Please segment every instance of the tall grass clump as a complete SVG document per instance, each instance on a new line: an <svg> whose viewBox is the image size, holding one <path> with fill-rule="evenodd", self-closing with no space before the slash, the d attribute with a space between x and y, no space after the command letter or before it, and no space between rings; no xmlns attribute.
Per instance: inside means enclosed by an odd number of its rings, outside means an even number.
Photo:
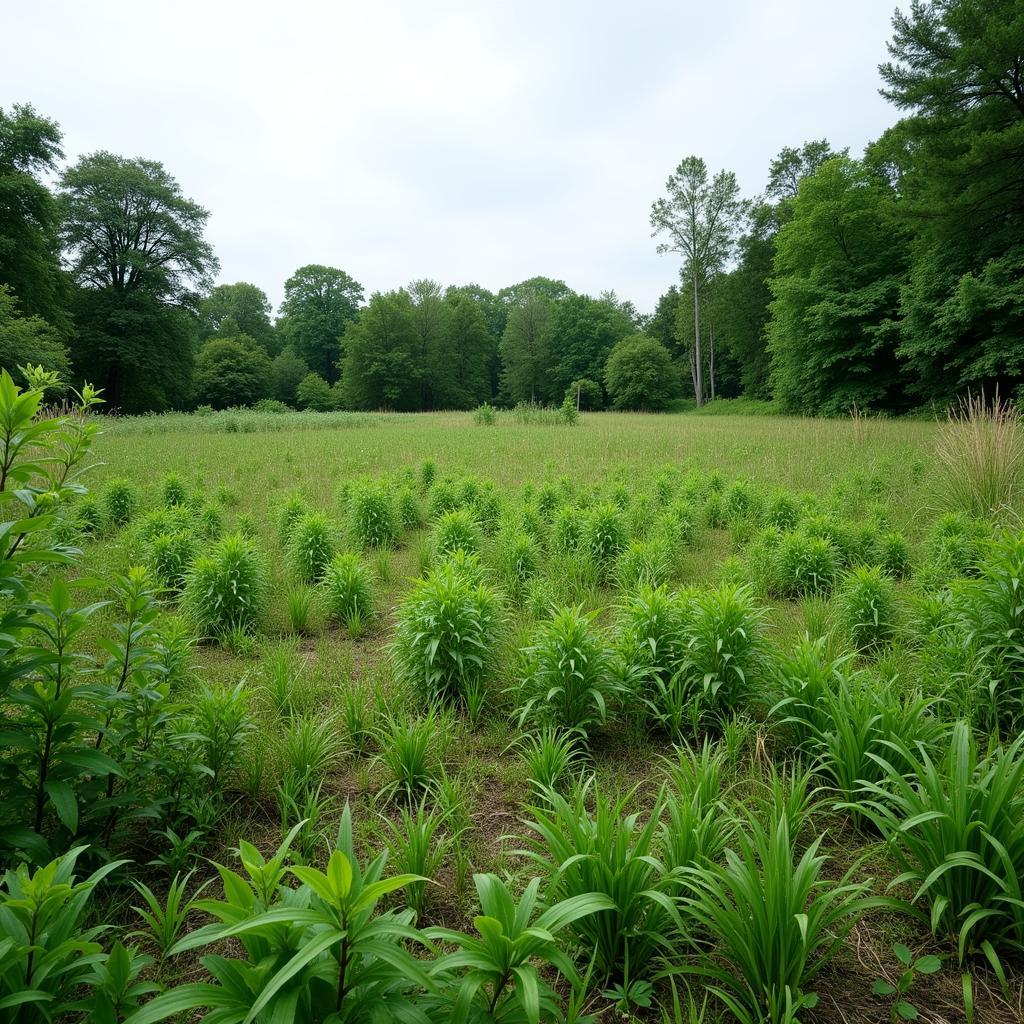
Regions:
<svg viewBox="0 0 1024 1024"><path fill-rule="evenodd" d="M802 531L798 530L783 535L774 549L774 564L772 568L771 578L778 596L793 599L812 594L826 594L831 591L839 570L839 556L831 541L823 537L812 536Z"/></svg>
<svg viewBox="0 0 1024 1024"><path fill-rule="evenodd" d="M661 761L670 783L664 790L664 816L660 825L662 857L668 870L677 871L684 867L718 861L734 825L723 801L723 777L726 759L726 752L706 739L702 747L697 749L684 745L677 748L675 759L666 758Z"/></svg>
<svg viewBox="0 0 1024 1024"><path fill-rule="evenodd" d="M879 759L886 777L879 783L867 785L858 807L879 829L902 872L892 883L914 887L911 903L928 905L927 919L934 935L955 941L961 961L969 953L981 951L1003 981L1002 957L1007 954L1019 955L1024 947L1024 734L1009 746L998 746L983 756L967 722L955 724L945 754L935 762L925 750L894 741L886 757Z"/></svg>
<svg viewBox="0 0 1024 1024"><path fill-rule="evenodd" d="M481 548L481 531L471 511L465 508L456 508L441 514L434 525L431 539L434 556L441 558L459 549L469 553L479 552Z"/></svg>
<svg viewBox="0 0 1024 1024"><path fill-rule="evenodd" d="M979 566L980 576L965 589L963 604L969 639L978 650L984 673L980 683L979 702L984 722L988 728L1013 733L1024 721L1024 533L1006 532L987 546Z"/></svg>
<svg viewBox="0 0 1024 1024"><path fill-rule="evenodd" d="M756 605L749 586L724 583L717 589L697 594L693 602L692 613L686 626L687 646L686 670L692 677L702 713L722 721L747 706L756 692L757 674L762 662L762 634L764 610Z"/></svg>
<svg viewBox="0 0 1024 1024"><path fill-rule="evenodd" d="M374 609L372 581L369 571L356 554L345 553L335 556L327 566L322 585L327 600L329 616L350 629L354 623L359 629L372 619Z"/></svg>
<svg viewBox="0 0 1024 1024"><path fill-rule="evenodd" d="M889 576L878 566L856 566L847 573L843 581L839 597L847 630L854 647L862 652L875 650L891 642L896 630L897 609L895 585Z"/></svg>
<svg viewBox="0 0 1024 1024"><path fill-rule="evenodd" d="M278 512L278 535L281 545L287 549L291 540L292 532L298 522L313 511L310 505L301 495L294 493L286 497Z"/></svg>
<svg viewBox="0 0 1024 1024"><path fill-rule="evenodd" d="M184 483L179 475L174 473L169 473L164 477L161 487L161 495L164 506L168 508L185 505L188 500L188 494Z"/></svg>
<svg viewBox="0 0 1024 1024"><path fill-rule="evenodd" d="M565 730L577 730L585 737L591 727L605 723L609 701L622 691L612 650L604 635L594 624L594 616L585 614L580 606L560 609L551 619L537 624L530 646L522 650L525 677L518 689L520 721L553 726Z"/></svg>
<svg viewBox="0 0 1024 1024"><path fill-rule="evenodd" d="M315 583L321 580L335 552L334 533L334 525L326 514L319 512L310 512L298 519L291 529L288 545L288 559L293 572L300 581L308 583Z"/></svg>
<svg viewBox="0 0 1024 1024"><path fill-rule="evenodd" d="M125 478L121 477L112 480L108 483L103 495L103 504L105 520L111 527L118 528L124 526L133 519L138 509L139 501L137 493L131 482Z"/></svg>
<svg viewBox="0 0 1024 1024"><path fill-rule="evenodd" d="M432 707L421 717L396 715L388 716L375 733L379 749L376 759L386 770L388 780L378 795L382 798L402 797L411 804L419 801L439 783L443 775L442 761L452 730L451 719L436 707Z"/></svg>
<svg viewBox="0 0 1024 1024"><path fill-rule="evenodd" d="M786 805L772 807L763 820L760 814L750 813L735 831L722 864L711 861L682 869L684 882L683 915L700 925L690 932L698 958L696 964L670 968L671 972L695 975L705 982L740 1024L793 1024L819 1001L810 985L838 952L847 934L874 903L864 895L868 883L853 883L851 870L838 883L823 871L828 859L818 851L823 837L819 836L804 850L798 842L798 822Z"/></svg>
<svg viewBox="0 0 1024 1024"><path fill-rule="evenodd" d="M657 587L668 583L674 574L675 562L673 549L666 537L658 536L643 540L632 540L619 554L615 564L614 575L616 582L620 589L627 591L641 585Z"/></svg>
<svg viewBox="0 0 1024 1024"><path fill-rule="evenodd" d="M671 937L679 922L670 896L671 884L668 871L656 855L661 799L645 817L628 811L634 792L611 798L591 781L579 785L569 797L548 790L543 801L529 808L526 854L548 880L549 899L565 899L596 893L607 896L615 906L577 921L572 927L581 945L593 956L596 975L610 980L643 978L653 973L660 957L671 953Z"/></svg>
<svg viewBox="0 0 1024 1024"><path fill-rule="evenodd" d="M585 514L582 526L580 540L582 547L587 551L604 574L610 574L614 566L616 558L626 545L627 535L624 516L619 508L612 502L602 502L589 509Z"/></svg>
<svg viewBox="0 0 1024 1024"><path fill-rule="evenodd" d="M575 732L559 730L551 726L545 726L536 732L526 734L516 745L522 759L531 786L540 793L559 790L567 782L575 778L576 770L582 759L578 736Z"/></svg>
<svg viewBox="0 0 1024 1024"><path fill-rule="evenodd" d="M392 548L397 545L400 534L400 523L397 506L390 486L384 481L365 480L353 485L348 502L348 526L354 541L364 549L375 548Z"/></svg>
<svg viewBox="0 0 1024 1024"><path fill-rule="evenodd" d="M496 595L483 584L476 584L456 565L445 560L424 579L418 580L399 606L397 628L390 652L399 678L410 685L428 702L458 703L464 705L478 699L494 660L502 628L502 611Z"/></svg>
<svg viewBox="0 0 1024 1024"><path fill-rule="evenodd" d="M983 393L963 395L954 407L950 409L936 445L936 455L941 477L939 498L947 506L981 518L995 517L1004 509L1014 507L1024 471L1024 434L1017 405L1001 399L997 390L990 402Z"/></svg>
<svg viewBox="0 0 1024 1024"><path fill-rule="evenodd" d="M517 604L524 599L530 582L540 571L542 559L541 549L535 538L528 533L513 533L507 536L498 536L496 558L501 588Z"/></svg>
<svg viewBox="0 0 1024 1024"><path fill-rule="evenodd" d="M267 592L266 577L260 555L251 541L240 534L232 534L215 543L209 553L198 557L188 571L182 602L183 609L198 629L209 637L224 637L235 629L250 631L257 627L265 612Z"/></svg>
<svg viewBox="0 0 1024 1024"><path fill-rule="evenodd" d="M197 545L194 535L188 531L177 531L172 533L162 533L153 538L148 546L145 556L145 563L162 586L171 591L179 591L185 586L188 570L195 557Z"/></svg>

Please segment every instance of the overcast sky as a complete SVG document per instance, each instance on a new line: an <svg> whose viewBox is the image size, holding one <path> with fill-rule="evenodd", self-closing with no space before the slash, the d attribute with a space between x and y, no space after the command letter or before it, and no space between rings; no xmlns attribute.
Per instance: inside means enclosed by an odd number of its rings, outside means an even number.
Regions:
<svg viewBox="0 0 1024 1024"><path fill-rule="evenodd" d="M498 288L540 273L592 294L611 287L646 311L677 277L676 257L657 255L648 224L649 206L682 156L700 154L712 170L732 168L747 196L763 189L768 163L781 147L824 136L856 153L897 118L876 90L895 0L762 0L590 2L294 2L35 0L3 4L4 39L0 70L0 106L27 101L62 125L68 159L99 149L161 160L190 196L212 211L207 231L221 262L220 281L252 280L278 303L286 276L303 263L341 266L371 290L394 288L418 277Z"/></svg>

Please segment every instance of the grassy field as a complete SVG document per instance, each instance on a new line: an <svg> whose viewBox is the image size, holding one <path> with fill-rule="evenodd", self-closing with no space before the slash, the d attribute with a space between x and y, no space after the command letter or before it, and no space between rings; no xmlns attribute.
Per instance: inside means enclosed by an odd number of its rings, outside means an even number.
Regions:
<svg viewBox="0 0 1024 1024"><path fill-rule="evenodd" d="M185 709L202 704L204 692L239 687L251 728L218 777L216 799L183 815L175 833L136 831L132 855L154 891L163 891L170 867L210 876L209 859L227 863L241 840L269 855L300 820L300 858L321 865L344 805L351 807L359 850L391 849L392 861L409 860L407 804L394 796L402 778L400 728L422 722L426 701L401 670L402 623L425 575L442 571L438 496L448 484L473 515L482 581L498 598L479 704L464 696L428 721L421 779L411 788L438 829L428 859L405 865L434 878L421 898L419 924L473 930L475 872L495 872L518 894L538 866L521 852L545 800L523 744L546 723L573 724L523 710L522 687L542 656L519 653L553 640L553 604L582 607L597 657L627 661L626 624L646 581L664 584L696 619L719 614L709 656L714 665L674 728L653 722L639 698L652 677L651 657L628 691L609 689L607 715L588 713L570 774L593 775L597 791L574 795L596 816L614 793L625 798L609 836L629 830L626 813L664 821L650 851L668 864L675 837L701 831L692 819L674 819L662 786L686 787L687 745L713 759L713 819L787 819L794 856L817 840L825 856L811 893L847 881L874 897L913 897L911 884L888 888L901 869L875 825L843 804L860 796L855 782L840 783L844 756L855 774L892 738L922 739L939 757L954 719L963 714L991 736L958 654L924 637L949 625L930 603L968 576L993 526L947 515L937 469L935 423L798 419L786 417L592 414L573 426L522 425L500 415L495 426L475 426L470 414L275 417L241 414L111 421L94 446L101 465L89 478L100 505L125 480L137 505L123 529L105 527L87 544L78 575L109 575L151 555L140 525L160 507L169 473L212 512L221 533L249 537L268 584L256 627L196 645L177 685ZM1003 986L979 954L959 960L949 929L890 906L862 914L804 990L820 997L792 1015L802 1021L886 1021L896 998L872 993L874 983L902 977L896 944L943 961L937 973L927 964L908 995L924 1021L963 1021L966 976L976 1022L1023 1019L1019 951L1002 954ZM294 552L281 537L281 510L295 499L324 516L331 553L351 552L371 584L374 614L348 622L332 617L325 588L298 582ZM652 949L632 991L619 963L585 1000L594 1019L659 1020L658 1002L671 1014L670 988L652 964L711 963L704 948ZM410 494L421 522L403 527L395 547L365 547L354 530L358 488L379 480L389 501ZM598 507L620 516L626 552L605 563L559 549L559 508L578 508L585 532ZM823 699L849 686L850 708L829 704L832 719L794 725L787 716L814 715L792 696L789 711L774 707L801 673L787 660L807 633L804 652L819 662ZM817 530L832 568L823 583L785 583L780 550L805 544ZM851 575L861 561L881 564L882 592L859 628L852 607ZM696 976L694 1020L733 1020L716 995ZM304 756L316 782L299 793L282 793L283 780ZM507 552L525 536L534 561L521 573ZM197 978L194 960L165 967L164 979ZM94 617L89 634L100 637L117 620L109 608ZM860 739L841 736L846 712L863 715ZM672 507L685 539L660 545ZM538 841L541 850L556 885L559 855ZM728 830L709 855L718 860L736 836ZM316 751L293 751L307 725ZM877 724L895 708L913 725ZM569 947L589 956L584 932ZM567 983L550 973L562 1001ZM761 1006L762 1019L788 1019ZM164 618L180 621L171 599ZM691 651L703 642L692 624ZM308 613L294 610L305 594Z"/></svg>

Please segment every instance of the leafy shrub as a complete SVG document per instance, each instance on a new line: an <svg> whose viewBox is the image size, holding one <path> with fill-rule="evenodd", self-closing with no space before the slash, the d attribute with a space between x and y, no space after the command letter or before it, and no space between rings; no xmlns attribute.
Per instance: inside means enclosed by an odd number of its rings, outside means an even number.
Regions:
<svg viewBox="0 0 1024 1024"><path fill-rule="evenodd" d="M471 512L464 508L457 508L441 514L435 523L432 534L433 549L436 556L442 557L460 549L468 553L479 552L481 547L480 529Z"/></svg>
<svg viewBox="0 0 1024 1024"><path fill-rule="evenodd" d="M364 481L352 487L348 510L350 531L354 540L363 548L392 548L396 546L400 531L400 522L393 494L387 483L378 481Z"/></svg>
<svg viewBox="0 0 1024 1024"><path fill-rule="evenodd" d="M346 805L326 873L309 866L283 866L298 825L269 860L248 842L239 844L240 874L218 864L226 899L201 901L199 906L217 921L188 934L171 949L176 954L215 944L230 954L203 958L214 984L185 985L158 996L146 1006L146 1020L155 1021L196 1008L231 1008L232 1019L255 1018L262 1013L275 1020L311 1021L368 1019L384 1007L416 1010L418 993L433 988L431 980L406 943L423 940L411 926L411 910L380 911L379 900L415 880L401 873L384 879L386 852L363 865L354 852L351 817ZM301 884L294 890L282 883L289 873ZM237 940L225 946L224 940L236 936Z"/></svg>
<svg viewBox="0 0 1024 1024"><path fill-rule="evenodd" d="M523 650L525 673L519 692L521 702L519 720L551 725L564 730L578 730L585 736L592 725L603 724L606 718L608 701L622 689L615 675L612 652L603 636L594 625L593 617L576 608L562 608L549 620L538 624L530 646Z"/></svg>
<svg viewBox="0 0 1024 1024"><path fill-rule="evenodd" d="M829 540L797 531L782 536L775 549L775 562L772 576L779 596L792 599L815 593L828 593L833 587L839 568L839 560L835 549Z"/></svg>
<svg viewBox="0 0 1024 1024"><path fill-rule="evenodd" d="M344 553L334 557L328 566L324 576L323 585L327 598L330 616L340 622L347 624L355 619L364 625L372 617L374 608L371 578L368 570L356 554Z"/></svg>
<svg viewBox="0 0 1024 1024"><path fill-rule="evenodd" d="M110 480L103 495L104 512L107 523L114 527L122 527L132 520L138 508L139 503L137 493L131 482L121 477Z"/></svg>
<svg viewBox="0 0 1024 1024"><path fill-rule="evenodd" d="M896 881L917 887L911 903L928 902L932 933L956 941L961 961L966 954L980 949L1001 974L1000 954L1021 949L1024 933L1024 734L1008 747L997 747L982 757L967 722L954 725L946 754L936 762L924 751L894 740L887 757L880 760L886 778L880 783L868 784L857 807L884 835L902 873Z"/></svg>
<svg viewBox="0 0 1024 1024"><path fill-rule="evenodd" d="M288 557L293 572L300 581L310 583L320 582L335 552L334 535L334 527L331 521L323 512L309 512L297 520L291 528L288 544Z"/></svg>
<svg viewBox="0 0 1024 1024"><path fill-rule="evenodd" d="M709 862L681 869L688 894L683 896L684 915L694 919L713 944L697 946L698 963L685 969L709 982L709 987L741 1024L791 1024L804 1009L814 1007L818 997L807 987L836 954L847 934L873 903L863 895L866 885L851 882L852 870L838 883L822 874L827 858L818 852L822 837L817 837L801 855L792 815L784 808L775 807L764 824L756 815L750 814L734 834L724 864Z"/></svg>
<svg viewBox="0 0 1024 1024"><path fill-rule="evenodd" d="M33 870L23 863L6 871L0 886L0 925L4 938L0 946L4 954L0 974L0 1007L5 1008L5 1020L46 1021L65 1019L75 1011L86 1012L88 1019L115 1019L103 1017L105 973L127 962L121 1008L126 1011L136 1008L140 998L156 987L135 984L139 969L150 964L152 959L137 957L118 943L108 956L97 940L107 929L102 926L85 927L95 886L124 862L111 862L81 881L76 879L75 866L86 847L76 847L61 857Z"/></svg>
<svg viewBox="0 0 1024 1024"><path fill-rule="evenodd" d="M266 597L266 579L260 556L251 541L239 534L227 536L215 544L209 554L199 556L188 571L182 605L196 627L209 637L222 637L235 628L250 630L257 627L265 611Z"/></svg>
<svg viewBox="0 0 1024 1024"><path fill-rule="evenodd" d="M877 566L857 566L846 574L840 594L840 600L848 632L855 647L862 651L875 649L889 642L895 633L896 625L896 596L893 581Z"/></svg>
<svg viewBox="0 0 1024 1024"><path fill-rule="evenodd" d="M399 677L414 687L428 701L466 702L483 685L494 658L502 624L501 610L494 593L482 584L475 584L457 564L447 561L442 563L423 580L418 580L399 607L396 634L390 650Z"/></svg>

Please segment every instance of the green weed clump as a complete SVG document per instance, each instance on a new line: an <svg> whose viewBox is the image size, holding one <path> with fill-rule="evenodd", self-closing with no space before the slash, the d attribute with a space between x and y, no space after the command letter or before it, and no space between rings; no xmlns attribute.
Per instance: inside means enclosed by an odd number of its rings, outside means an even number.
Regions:
<svg viewBox="0 0 1024 1024"><path fill-rule="evenodd" d="M335 552L334 533L334 525L326 514L319 512L310 512L298 519L291 528L288 545L288 558L292 571L299 581L309 583L315 583L321 580Z"/></svg>
<svg viewBox="0 0 1024 1024"><path fill-rule="evenodd" d="M456 508L441 514L437 519L432 532L432 545L435 556L442 558L459 549L469 553L478 553L481 549L481 534L479 526L470 511L465 508Z"/></svg>
<svg viewBox="0 0 1024 1024"><path fill-rule="evenodd" d="M609 703L623 688L616 674L612 649L594 623L594 617L576 607L560 609L551 619L538 624L530 645L522 651L524 662L524 678L518 690L520 721L552 726L564 730L575 730L585 737L591 728L605 722Z"/></svg>
<svg viewBox="0 0 1024 1024"><path fill-rule="evenodd" d="M604 574L608 574L612 572L616 558L626 545L627 537L625 522L622 512L613 502L602 502L589 509L585 515L580 536L581 546L591 557Z"/></svg>
<svg viewBox="0 0 1024 1024"><path fill-rule="evenodd" d="M873 651L889 643L895 634L897 613L895 584L878 566L856 566L846 574L839 596L847 630L855 648L860 651Z"/></svg>
<svg viewBox="0 0 1024 1024"><path fill-rule="evenodd" d="M686 894L682 899L684 915L700 926L690 934L710 937L711 943L693 942L698 961L687 972L700 976L741 1024L790 1024L819 1001L810 985L839 951L845 937L873 904L865 894L867 883L853 883L853 868L837 883L823 871L828 858L819 853L820 835L805 850L798 840L799 820L785 807L776 807L765 816L750 813L737 829L721 863L712 861L682 869Z"/></svg>
<svg viewBox="0 0 1024 1024"><path fill-rule="evenodd" d="M329 616L346 625L351 633L353 624L358 624L357 629L369 622L373 616L374 611L373 590L370 572L357 555L344 553L334 557L327 567L323 581L323 589L327 598Z"/></svg>
<svg viewBox="0 0 1024 1024"><path fill-rule="evenodd" d="M127 479L120 477L112 480L108 483L103 496L103 503L105 520L111 527L118 528L123 527L133 519L139 507L139 501L136 489Z"/></svg>
<svg viewBox="0 0 1024 1024"><path fill-rule="evenodd" d="M502 589L513 602L520 603L525 597L530 583L540 570L542 558L541 548L534 537L526 533L515 533L509 536L499 536L496 547L497 551L498 575Z"/></svg>
<svg viewBox="0 0 1024 1024"><path fill-rule="evenodd" d="M413 687L427 703L440 702L466 705L478 699L494 661L501 634L503 615L496 595L483 584L476 583L456 564L445 560L424 579L418 580L399 607L396 633L390 649L398 677Z"/></svg>
<svg viewBox="0 0 1024 1024"><path fill-rule="evenodd" d="M895 742L881 761L885 776L882 781L867 785L857 807L879 830L902 871L897 881L914 887L911 905L926 904L931 912L924 916L934 935L954 941L960 961L975 951L982 952L1003 978L1002 957L1019 953L1024 937L1024 736L983 756L967 722L955 724L945 753L937 761L911 744Z"/></svg>
<svg viewBox="0 0 1024 1024"><path fill-rule="evenodd" d="M286 497L278 512L278 536L281 544L284 548L288 548L294 528L298 522L313 511L306 499L300 495L293 493Z"/></svg>
<svg viewBox="0 0 1024 1024"><path fill-rule="evenodd" d="M655 587L667 584L674 574L675 564L672 548L668 539L660 536L645 540L632 540L622 551L617 558L614 574L618 587L625 592L643 585Z"/></svg>
<svg viewBox="0 0 1024 1024"><path fill-rule="evenodd" d="M372 548L392 548L397 545L400 534L400 522L397 506L390 486L385 481L363 481L352 487L348 505L348 517L349 529L354 541L365 550Z"/></svg>
<svg viewBox="0 0 1024 1024"><path fill-rule="evenodd" d="M161 488L161 493L164 506L168 508L185 505L188 500L188 494L184 483L179 475L174 473L169 473L164 477Z"/></svg>
<svg viewBox="0 0 1024 1024"><path fill-rule="evenodd" d="M199 556L188 571L182 602L183 608L198 629L206 636L224 638L234 629L249 631L257 628L265 613L267 592L266 576L260 555L251 541L240 534L231 534L218 541L208 554Z"/></svg>
<svg viewBox="0 0 1024 1024"><path fill-rule="evenodd" d="M173 533L162 533L153 538L148 547L145 557L145 563L161 586L171 591L180 591L184 587L189 569L195 557L197 549L196 537L189 531L178 531Z"/></svg>
<svg viewBox="0 0 1024 1024"><path fill-rule="evenodd" d="M829 539L810 535L801 531L796 531L782 536L775 548L772 580L779 596L792 599L812 594L828 594L833 587L839 570L839 558L835 548Z"/></svg>

